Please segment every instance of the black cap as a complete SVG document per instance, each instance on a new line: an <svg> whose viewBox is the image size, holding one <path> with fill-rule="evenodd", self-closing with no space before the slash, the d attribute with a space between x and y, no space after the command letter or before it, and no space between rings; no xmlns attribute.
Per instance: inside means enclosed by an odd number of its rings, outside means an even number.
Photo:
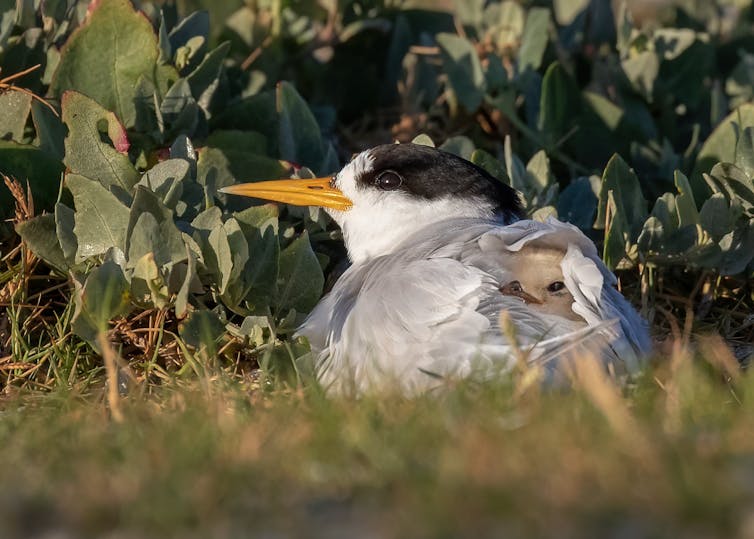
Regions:
<svg viewBox="0 0 754 539"><path fill-rule="evenodd" d="M523 218L524 214L518 193L512 188L494 177L482 168L456 155L428 146L407 143L405 144L387 144L374 147L368 151L372 161L370 170L356 178L357 185L375 187L386 190L400 190L412 195L430 200L446 197L464 197L481 199L490 204L493 212L507 218L512 217Z"/></svg>

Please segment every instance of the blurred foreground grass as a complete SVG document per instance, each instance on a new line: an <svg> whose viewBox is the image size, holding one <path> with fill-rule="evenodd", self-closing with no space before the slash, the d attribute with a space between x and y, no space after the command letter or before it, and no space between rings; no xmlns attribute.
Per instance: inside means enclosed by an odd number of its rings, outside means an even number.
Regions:
<svg viewBox="0 0 754 539"><path fill-rule="evenodd" d="M122 403L125 420L119 424L110 419L103 398L60 393L14 398L5 403L0 418L0 520L3 538L41 537L437 537L754 537L754 376L739 373L722 345L707 341L697 358L678 347L635 384L621 391L585 358L574 369L574 390L542 392L525 372L497 384L460 386L443 393L410 400L385 396L354 401L327 399L314 390L281 392L250 391L219 378L196 386L165 388L148 397L127 397Z"/></svg>

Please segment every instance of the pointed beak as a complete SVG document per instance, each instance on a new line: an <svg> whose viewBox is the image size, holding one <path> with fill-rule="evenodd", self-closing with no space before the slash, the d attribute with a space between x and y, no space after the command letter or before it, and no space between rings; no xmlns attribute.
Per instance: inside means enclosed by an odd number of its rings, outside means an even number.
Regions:
<svg viewBox="0 0 754 539"><path fill-rule="evenodd" d="M522 290L518 282L514 281L513 283L510 283L500 287L500 291L503 295L514 296L519 298L523 300L525 304L542 304L543 302L538 298Z"/></svg>
<svg viewBox="0 0 754 539"><path fill-rule="evenodd" d="M352 207L352 201L339 190L333 186L331 177L297 180L293 179L278 180L239 184L219 189L223 193L251 197L301 206L318 206L342 211L346 211Z"/></svg>

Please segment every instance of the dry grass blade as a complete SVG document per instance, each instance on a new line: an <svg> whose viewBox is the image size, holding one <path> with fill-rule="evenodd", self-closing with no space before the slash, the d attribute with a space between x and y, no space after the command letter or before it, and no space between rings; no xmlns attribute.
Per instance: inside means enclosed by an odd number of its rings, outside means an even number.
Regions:
<svg viewBox="0 0 754 539"><path fill-rule="evenodd" d="M25 88L14 85L11 82L36 70L41 67L41 63L34 66L0 79L0 92L7 91L17 91L25 94L44 105L58 118L59 114L53 106L48 101Z"/></svg>
<svg viewBox="0 0 754 539"><path fill-rule="evenodd" d="M648 471L657 467L660 461L655 448L647 435L631 413L616 384L606 373L602 365L595 356L585 354L573 360L572 365L574 382L577 388L582 390L593 405L604 417L617 437L621 440L623 448L636 458Z"/></svg>
<svg viewBox="0 0 754 539"><path fill-rule="evenodd" d="M14 275L0 290L0 303L7 303L13 299L18 299L18 291L22 291L25 299L30 279L37 264L38 260L32 252L21 245L13 249L2 260L9 265L16 264ZM30 188L24 190L17 180L4 174L0 174L7 188L14 199L15 207L13 222L18 223L25 221L33 217L35 212L33 198ZM21 263L11 261L21 252Z"/></svg>
<svg viewBox="0 0 754 539"><path fill-rule="evenodd" d="M725 376L729 380L733 382L739 381L742 375L740 364L736 359L731 350L719 335L710 334L700 337L698 343L699 348L702 357Z"/></svg>
<svg viewBox="0 0 754 539"><path fill-rule="evenodd" d="M97 340L100 347L105 364L107 376L107 399L113 420L118 423L122 423L125 419L120 404L120 399L118 387L118 358L116 353L108 339L107 332L100 331L97 336Z"/></svg>
<svg viewBox="0 0 754 539"><path fill-rule="evenodd" d="M8 176L4 174L0 174L5 184L15 201L15 209L14 222L19 223L32 218L35 214L33 197L28 185L25 192L17 179Z"/></svg>

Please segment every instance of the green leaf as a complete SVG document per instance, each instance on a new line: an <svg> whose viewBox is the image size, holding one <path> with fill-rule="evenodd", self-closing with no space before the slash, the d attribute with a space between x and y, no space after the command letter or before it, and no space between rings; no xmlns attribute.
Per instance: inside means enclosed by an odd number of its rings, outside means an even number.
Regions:
<svg viewBox="0 0 754 539"><path fill-rule="evenodd" d="M24 130L31 107L32 99L31 95L17 91L9 90L0 92L0 110L3 112L0 115L0 138L5 139L11 139L22 143L24 134Z"/></svg>
<svg viewBox="0 0 754 539"><path fill-rule="evenodd" d="M477 148L471 155L471 162L482 168L503 183L510 184L510 180L508 177L502 162L485 151Z"/></svg>
<svg viewBox="0 0 754 539"><path fill-rule="evenodd" d="M278 229L278 209L276 205L269 204L261 206L251 207L233 215L239 224L247 243L249 256L243 275L242 283L244 287L243 291L238 295L245 300L253 312L263 313L272 301L277 293L277 281L278 277L280 248L277 235Z"/></svg>
<svg viewBox="0 0 754 539"><path fill-rule="evenodd" d="M170 127L166 131L166 138L170 138L181 133L193 135L199 125L200 117L200 109L193 96L188 82L184 77L176 81L170 88L165 95L159 109L165 124Z"/></svg>
<svg viewBox="0 0 754 539"><path fill-rule="evenodd" d="M163 204L169 208L174 209L179 201L183 192L183 183L188 177L190 173L190 163L183 159L169 159L155 165L144 174L138 184L152 192L160 198Z"/></svg>
<svg viewBox="0 0 754 539"><path fill-rule="evenodd" d="M214 229L222 226L222 211L218 206L213 206L197 215L191 224L195 229L208 232L207 234Z"/></svg>
<svg viewBox="0 0 754 539"><path fill-rule="evenodd" d="M420 134L413 139L410 143L421 145L432 147L434 148L435 144L433 140L428 135L424 134Z"/></svg>
<svg viewBox="0 0 754 539"><path fill-rule="evenodd" d="M276 109L278 113L278 141L280 157L287 161L308 167L319 174L334 172L320 170L326 154L319 126L314 116L308 106L291 84L283 81L278 84L276 94Z"/></svg>
<svg viewBox="0 0 754 539"><path fill-rule="evenodd" d="M223 226L219 226L211 231L208 238L208 245L210 250L211 256L206 256L205 260L208 266L215 275L219 294L224 294L229 284L233 270L233 255L227 233Z"/></svg>
<svg viewBox="0 0 754 539"><path fill-rule="evenodd" d="M524 164L513 152L510 136L506 136L504 143L504 152L507 176L510 180L510 184L514 189L523 190L526 186L526 170Z"/></svg>
<svg viewBox="0 0 754 539"><path fill-rule="evenodd" d="M745 172L733 164L727 163L718 163L712 170L709 175L705 174L705 179L714 192L720 192L725 194L730 200L739 203L747 210L754 208L754 180L748 176Z"/></svg>
<svg viewBox="0 0 754 539"><path fill-rule="evenodd" d="M198 350L204 348L209 355L214 355L216 349L216 345L225 333L225 326L216 313L206 309L193 311L187 321L179 327L179 332L182 339L190 346Z"/></svg>
<svg viewBox="0 0 754 539"><path fill-rule="evenodd" d="M260 133L255 131L227 130L218 129L213 131L207 138L204 146L228 150L234 150L262 155L267 155L268 151L267 137Z"/></svg>
<svg viewBox="0 0 754 539"><path fill-rule="evenodd" d="M548 68L543 79L540 101L540 113L538 121L539 131L553 144L571 129L573 118L580 113L582 101L580 92L576 84L568 73L559 62L553 62Z"/></svg>
<svg viewBox="0 0 754 539"><path fill-rule="evenodd" d="M440 33L435 37L440 48L449 84L462 106L469 112L474 112L478 109L485 94L485 77L476 50L471 42L454 34L446 33Z"/></svg>
<svg viewBox="0 0 754 539"><path fill-rule="evenodd" d="M196 152L190 140L186 135L183 134L178 136L171 146L170 151L170 155L171 159L180 159L189 163L190 167L190 173L193 177L196 172L197 157Z"/></svg>
<svg viewBox="0 0 754 539"><path fill-rule="evenodd" d="M62 104L62 121L68 126L69 133L65 140L65 158L64 162L72 173L79 174L98 181L103 187L117 186L128 193L140 177L131 163L127 154L129 143L126 132L113 113L107 111L94 101L86 96L70 90L63 95ZM102 134L106 134L112 144L102 141Z"/></svg>
<svg viewBox="0 0 754 539"><path fill-rule="evenodd" d="M474 143L467 136L451 136L438 148L444 151L454 154L468 160L470 159L475 149Z"/></svg>
<svg viewBox="0 0 754 539"><path fill-rule="evenodd" d="M278 153L284 157L277 147L280 136L278 132L283 125L278 120L279 105L277 95L284 91L283 87L289 86L286 82L278 86L277 92L263 92L244 99L227 107L224 111L214 116L212 120L214 128L244 130L253 129L260 132L266 137L270 146L268 149L271 155ZM289 132L285 137L289 139L292 135ZM305 129L310 129L311 125L307 124ZM285 151L291 151L290 147Z"/></svg>
<svg viewBox="0 0 754 539"><path fill-rule="evenodd" d="M61 203L56 203L54 214L57 238L67 262L74 263L76 253L78 248L78 242L74 231L75 227L75 212L67 206Z"/></svg>
<svg viewBox="0 0 754 539"><path fill-rule="evenodd" d="M169 32L169 42L174 55L173 59L177 67L184 73L192 69L203 57L209 35L210 25L209 13L204 10L192 12Z"/></svg>
<svg viewBox="0 0 754 539"><path fill-rule="evenodd" d="M249 253L248 244L239 224L235 218L230 217L222 224L230 247L232 263L229 280L229 284L237 281L241 276L249 259Z"/></svg>
<svg viewBox="0 0 754 539"><path fill-rule="evenodd" d="M650 216L644 224L641 232L638 237L637 244L640 251L644 253L655 253L662 252L665 244L665 232L663 223L656 216Z"/></svg>
<svg viewBox="0 0 754 539"><path fill-rule="evenodd" d="M31 109L33 122L39 143L40 150L61 161L63 160L65 152L64 147L64 141L66 134L66 128L61 119L57 116L47 107L37 101L33 101Z"/></svg>
<svg viewBox="0 0 754 539"><path fill-rule="evenodd" d="M548 44L550 21L550 10L546 8L535 8L528 9L526 22L521 40L522 43L518 53L519 72L524 72L529 69L536 70L541 66L544 53Z"/></svg>
<svg viewBox="0 0 754 539"><path fill-rule="evenodd" d="M9 37L10 37L15 26L16 13L14 7L15 2L12 0L3 0L0 4L1 9L0 12L0 50L4 50L6 46Z"/></svg>
<svg viewBox="0 0 754 539"><path fill-rule="evenodd" d="M66 185L73 195L75 206L75 225L74 229L78 243L75 261L80 262L90 257L105 253L110 248L115 247L124 250L129 218L129 209L125 206L110 192L97 182L76 174L68 174L66 178Z"/></svg>
<svg viewBox="0 0 754 539"><path fill-rule="evenodd" d="M630 55L621 61L621 66L626 77L630 82L634 90L642 96L647 102L652 103L654 99L654 92L660 70L660 60L655 51L649 50Z"/></svg>
<svg viewBox="0 0 754 539"><path fill-rule="evenodd" d="M734 275L743 272L754 256L754 219L750 219L748 222L723 236L719 244L723 252L723 254L719 269L720 274L725 275Z"/></svg>
<svg viewBox="0 0 754 539"><path fill-rule="evenodd" d="M509 75L499 56L492 54L488 54L485 66L484 64L486 86L488 95L496 95L499 100L501 93L514 93L513 87L509 82ZM511 99L515 99L514 95Z"/></svg>
<svg viewBox="0 0 754 539"><path fill-rule="evenodd" d="M85 94L98 102L106 109L112 111L129 127L133 126L136 118L135 100L137 93L135 82L142 76L149 80L153 78L159 51L157 38L148 19L142 14L136 11L129 0L100 0L89 14L86 21L71 36L63 47L60 62L51 82L51 92L60 98L66 90L75 90Z"/></svg>
<svg viewBox="0 0 754 539"><path fill-rule="evenodd" d="M15 228L16 231L32 252L50 266L56 269L62 273L66 272L69 267L57 237L56 230L55 217L51 214L45 214L22 222L17 224Z"/></svg>
<svg viewBox="0 0 754 539"><path fill-rule="evenodd" d="M654 47L656 52L662 59L656 89L661 89L664 95L669 95L677 102L693 109L698 108L703 101L708 103L709 95L709 89L699 84L699 80L716 75L716 51L708 36L687 28L662 28L654 31Z"/></svg>
<svg viewBox="0 0 754 539"><path fill-rule="evenodd" d="M743 170L749 178L754 178L754 128L750 126L746 126L741 129L738 135L735 152L736 156L734 162L737 166Z"/></svg>
<svg viewBox="0 0 754 539"><path fill-rule="evenodd" d="M309 312L316 304L321 296L324 284L324 277L319 263L309 241L308 235L305 231L300 237L295 240L285 249L280 254L280 267L278 280L277 313L283 313L290 309L294 309L299 312Z"/></svg>
<svg viewBox="0 0 754 539"><path fill-rule="evenodd" d="M517 47L524 28L525 20L525 14L524 10L518 2L511 0L504 0L499 6L498 20L494 27L496 31L494 37L498 50L512 49Z"/></svg>
<svg viewBox="0 0 754 539"><path fill-rule="evenodd" d="M636 238L647 217L647 203L642 194L638 178L635 173L618 154L614 154L603 173L602 181L599 198L598 213L594 226L598 229L604 229L607 212L608 196L611 192L615 203L615 213L612 214L614 219L618 218L624 221L626 228L625 232L632 241Z"/></svg>
<svg viewBox="0 0 754 539"><path fill-rule="evenodd" d="M554 180L551 173L550 168L549 158L544 150L540 150L530 159L526 166L528 184L537 194L542 193Z"/></svg>
<svg viewBox="0 0 754 539"><path fill-rule="evenodd" d="M175 300L175 312L177 317L181 318L185 317L188 311L189 301L189 294L192 290L192 284L198 280L196 269L196 259L188 246L186 247L187 261L184 278L182 281ZM181 263L174 268L182 268Z"/></svg>
<svg viewBox="0 0 754 539"><path fill-rule="evenodd" d="M205 57L199 66L187 76L187 80L197 104L204 110L208 117L210 117L209 110L211 101L219 85L219 79L225 58L230 48L230 42L224 42L208 54Z"/></svg>
<svg viewBox="0 0 754 539"><path fill-rule="evenodd" d="M134 302L144 307L149 307L164 308L169 304L170 294L163 275L155 259L155 253L151 252L146 252L143 256L134 262L133 272L131 278L131 292ZM143 217L147 220L154 219L150 214L144 214Z"/></svg>
<svg viewBox="0 0 754 539"><path fill-rule="evenodd" d="M730 205L725 196L721 193L715 193L710 198L705 201L699 214L700 222L704 230L717 241L718 241L734 227L737 216L733 215Z"/></svg>
<svg viewBox="0 0 754 539"><path fill-rule="evenodd" d="M692 175L690 179L695 198L699 200L705 199L710 194L701 175L710 171L718 162L735 163L738 135L738 126L754 126L754 104L744 104L735 110L722 121L713 131L704 143L698 154Z"/></svg>
<svg viewBox="0 0 754 539"><path fill-rule="evenodd" d="M235 183L239 181L245 182L280 178L286 172L286 168L277 160L267 156L267 139L259 133L249 131L245 132L234 130L218 130L208 137L206 147L199 153L199 182L217 188Z"/></svg>
<svg viewBox="0 0 754 539"><path fill-rule="evenodd" d="M671 193L663 193L656 201L650 214L662 223L664 228L669 232L673 232L679 227L678 208L677 210L676 197Z"/></svg>
<svg viewBox="0 0 754 539"><path fill-rule="evenodd" d="M153 263L161 268L166 265L179 262L185 257L185 246L182 241L180 235L172 221L165 221L158 223L154 216L148 212L143 212L138 217L128 239L128 267L133 269L145 255L149 254ZM164 226L168 224L171 228Z"/></svg>
<svg viewBox="0 0 754 539"><path fill-rule="evenodd" d="M598 118L604 122L605 126L612 131L618 130L620 127L625 115L623 110L608 99L594 92L586 91L582 93L585 102Z"/></svg>
<svg viewBox="0 0 754 539"><path fill-rule="evenodd" d="M197 180L201 185L206 185L210 193L215 193L219 188L232 185L238 182L246 182L279 178L287 171L278 160L244 151L230 149L204 148L199 153Z"/></svg>
<svg viewBox="0 0 754 539"><path fill-rule="evenodd" d="M590 3L590 0L553 0L553 8L556 20L560 26L568 26L574 21L576 17L586 9Z"/></svg>
<svg viewBox="0 0 754 539"><path fill-rule="evenodd" d="M74 315L73 329L82 337L91 340L91 333L87 330L92 327L98 332L106 331L109 322L112 318L127 313L130 307L129 286L121 267L113 261L108 261L90 272L83 286L76 295L76 311Z"/></svg>
<svg viewBox="0 0 754 539"><path fill-rule="evenodd" d="M584 177L580 177L570 183L563 191L558 199L557 210L560 219L571 223L584 230L588 230L592 228L594 222L598 199L594 192L590 178Z"/></svg>
<svg viewBox="0 0 754 539"><path fill-rule="evenodd" d="M160 22L158 32L158 38L159 54L158 61L160 65L168 64L172 59L173 53L168 34L165 13L165 11L161 9L159 15L159 20Z"/></svg>
<svg viewBox="0 0 754 539"><path fill-rule="evenodd" d="M622 213L619 206L616 202L614 195L614 191L610 190L607 194L605 206L613 217L605 231L605 237L603 249L603 259L608 268L615 269L618 265L625 257L627 252L627 248L631 242L632 236L631 228L624 213ZM643 226L644 222L641 222L638 227Z"/></svg>
<svg viewBox="0 0 754 539"><path fill-rule="evenodd" d="M38 211L52 208L58 196L61 175L64 170L63 164L57 159L31 145L24 145L11 141L0 140L0 173L16 178L25 188L27 181L33 195L36 209ZM0 181L0 217L6 218L11 216L14 208L13 198L4 183Z"/></svg>
<svg viewBox="0 0 754 539"><path fill-rule="evenodd" d="M161 268L168 264L174 264L185 260L185 245L180 232L174 222L173 217L173 212L163 204L157 196L143 187L138 187L130 211L126 247L130 267L148 252L154 253L155 263Z"/></svg>
<svg viewBox="0 0 754 539"><path fill-rule="evenodd" d="M679 171L676 171L674 177L675 185L679 193L676 199L676 204L679 227L698 224L700 220L695 201L690 185L686 176Z"/></svg>

